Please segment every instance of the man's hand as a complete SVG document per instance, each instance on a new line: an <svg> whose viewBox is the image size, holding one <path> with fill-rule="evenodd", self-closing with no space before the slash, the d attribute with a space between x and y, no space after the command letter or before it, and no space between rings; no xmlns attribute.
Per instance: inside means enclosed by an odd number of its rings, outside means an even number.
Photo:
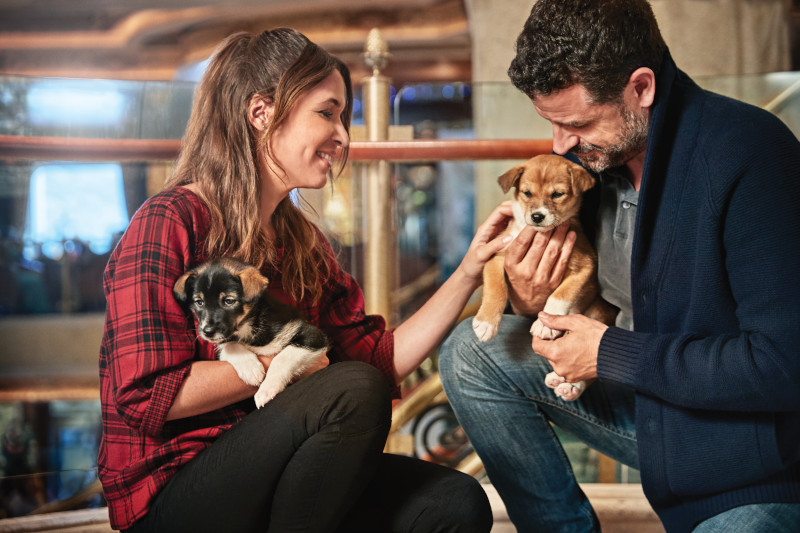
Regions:
<svg viewBox="0 0 800 533"><path fill-rule="evenodd" d="M608 326L598 321L588 318L583 315L552 315L542 312L537 316L547 328L565 331L563 336L554 340L544 340L533 336L532 348L538 354L546 358L551 364L555 373L564 378L569 382L576 382L597 377L597 360L600 341Z"/></svg>
<svg viewBox="0 0 800 533"><path fill-rule="evenodd" d="M568 222L549 232L537 232L530 226L526 226L509 245L506 252L504 265L509 284L509 298L512 308L517 315L533 316L544 308L546 300L559 285L563 279L576 238L575 231L570 231Z"/></svg>

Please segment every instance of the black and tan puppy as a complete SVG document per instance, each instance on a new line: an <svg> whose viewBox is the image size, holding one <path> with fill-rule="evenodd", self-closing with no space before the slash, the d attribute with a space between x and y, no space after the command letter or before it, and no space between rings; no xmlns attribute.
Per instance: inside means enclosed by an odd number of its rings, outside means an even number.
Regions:
<svg viewBox="0 0 800 533"><path fill-rule="evenodd" d="M242 381L259 388L254 397L256 405L260 408L282 391L295 377L301 374L325 354L328 348L328 339L322 331L305 321L298 310L281 302L267 293L268 280L255 267L230 258L220 258L208 261L182 275L174 284L173 292L177 300L189 308L198 320L197 330L200 337L218 345L218 359L231 363ZM272 357L267 373L256 355Z"/></svg>
<svg viewBox="0 0 800 533"><path fill-rule="evenodd" d="M498 178L498 182L505 193L514 188L513 208L514 216L505 232L515 237L527 224L542 232L553 230L566 221L570 221L570 229L576 232L577 237L564 278L559 286L546 301L544 311L553 315L582 314L612 325L617 311L599 296L596 254L582 231L578 216L583 193L595 185L592 176L582 167L556 155L539 155L511 169ZM479 340L486 341L495 336L507 302L508 292L504 269L504 252L500 252L487 263L484 269L484 286L481 306L473 321L473 328ZM552 371L545 380L558 396L568 401L576 400L587 386L586 382L568 383ZM531 327L531 334L544 339L555 339L564 333L546 327L537 319Z"/></svg>

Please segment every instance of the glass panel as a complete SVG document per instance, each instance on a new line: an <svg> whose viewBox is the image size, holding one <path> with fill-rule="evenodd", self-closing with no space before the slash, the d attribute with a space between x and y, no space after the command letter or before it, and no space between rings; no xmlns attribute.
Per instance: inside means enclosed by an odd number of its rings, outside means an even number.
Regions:
<svg viewBox="0 0 800 533"><path fill-rule="evenodd" d="M181 137L190 113L194 84L183 82L136 82L130 81L0 76L0 135L113 138L177 139Z"/></svg>
<svg viewBox="0 0 800 533"><path fill-rule="evenodd" d="M113 247L127 226L130 216L147 197L147 183L150 176L167 171L164 163L128 163L0 162L0 236L2 243L0 258L0 315L31 314L58 312L102 312L106 308L101 282L103 270Z"/></svg>

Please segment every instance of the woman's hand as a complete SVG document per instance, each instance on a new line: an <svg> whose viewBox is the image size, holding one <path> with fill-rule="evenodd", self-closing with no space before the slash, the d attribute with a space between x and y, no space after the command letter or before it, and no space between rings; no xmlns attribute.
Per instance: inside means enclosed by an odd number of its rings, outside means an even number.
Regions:
<svg viewBox="0 0 800 533"><path fill-rule="evenodd" d="M511 242L511 236L497 237L507 226L509 219L513 217L511 202L507 201L499 205L478 228L466 254L459 267L469 279L481 280L483 268L487 261Z"/></svg>
<svg viewBox="0 0 800 533"><path fill-rule="evenodd" d="M509 286L509 300L515 313L520 315L534 316L543 309L547 299L560 284L563 279L576 238L575 231L569 231L569 222L566 222L554 230L547 232L537 232L530 226L526 226L511 243L506 251L504 264Z"/></svg>

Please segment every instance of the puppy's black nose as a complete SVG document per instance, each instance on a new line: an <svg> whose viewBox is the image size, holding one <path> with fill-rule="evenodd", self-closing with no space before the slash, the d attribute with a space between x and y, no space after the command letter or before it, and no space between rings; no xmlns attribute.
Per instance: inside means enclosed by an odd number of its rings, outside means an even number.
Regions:
<svg viewBox="0 0 800 533"><path fill-rule="evenodd" d="M206 326L202 328L203 333L207 336L213 336L216 332L216 328L213 326Z"/></svg>
<svg viewBox="0 0 800 533"><path fill-rule="evenodd" d="M532 221L537 224L541 223L545 218L545 215L544 215L540 213L533 213L531 216Z"/></svg>

